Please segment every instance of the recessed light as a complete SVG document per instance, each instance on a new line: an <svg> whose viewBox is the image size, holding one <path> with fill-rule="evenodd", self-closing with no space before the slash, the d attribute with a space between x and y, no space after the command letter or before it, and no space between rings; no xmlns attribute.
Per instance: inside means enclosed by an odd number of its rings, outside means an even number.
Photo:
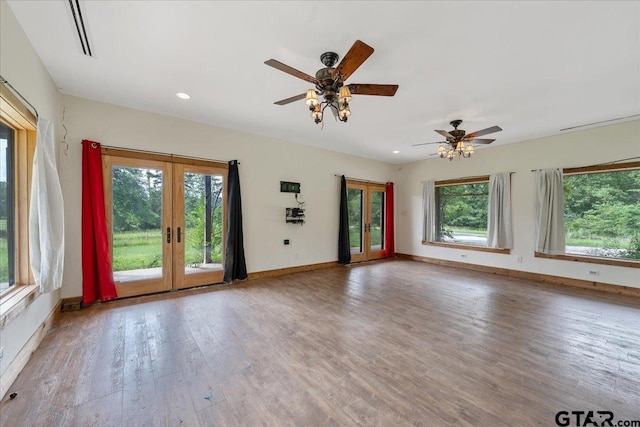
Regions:
<svg viewBox="0 0 640 427"><path fill-rule="evenodd" d="M183 99L185 100L190 99L190 95L186 93L180 92L176 93L176 95L178 98Z"/></svg>
<svg viewBox="0 0 640 427"><path fill-rule="evenodd" d="M395 150L391 153L396 154L400 153L400 151L396 150Z"/></svg>

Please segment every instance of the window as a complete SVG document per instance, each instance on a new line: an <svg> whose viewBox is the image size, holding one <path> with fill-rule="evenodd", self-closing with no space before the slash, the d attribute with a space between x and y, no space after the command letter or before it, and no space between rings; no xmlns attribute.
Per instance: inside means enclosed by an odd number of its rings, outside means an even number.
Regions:
<svg viewBox="0 0 640 427"><path fill-rule="evenodd" d="M640 261L640 161L632 163L571 169L565 169L563 181L564 186L565 254L570 255L616 260Z"/></svg>
<svg viewBox="0 0 640 427"><path fill-rule="evenodd" d="M428 181L424 182L423 205L424 220L423 231L423 245L439 245L463 249L508 254L512 245L512 238L510 214L510 173L501 173L490 176L483 176L440 181ZM492 208L490 213L490 203Z"/></svg>
<svg viewBox="0 0 640 427"><path fill-rule="evenodd" d="M436 183L436 191L435 198L437 215L436 220L436 227L437 241L442 242L479 246L487 246L488 190L488 178L479 182L451 184L442 184Z"/></svg>
<svg viewBox="0 0 640 427"><path fill-rule="evenodd" d="M4 85L0 85L0 173L0 293L6 293L16 285L34 284L33 278L29 264L28 225L28 217L32 164L36 141L36 118Z"/></svg>

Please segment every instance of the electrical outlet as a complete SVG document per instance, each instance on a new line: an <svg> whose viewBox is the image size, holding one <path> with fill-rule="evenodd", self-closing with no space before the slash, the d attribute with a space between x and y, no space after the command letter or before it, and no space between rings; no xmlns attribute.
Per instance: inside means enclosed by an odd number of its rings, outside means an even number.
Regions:
<svg viewBox="0 0 640 427"><path fill-rule="evenodd" d="M299 253L297 252L295 252L294 257L296 259L300 258L299 257Z"/></svg>
<svg viewBox="0 0 640 427"><path fill-rule="evenodd" d="M589 270L588 274L591 276L598 276L600 275L600 271L596 270Z"/></svg>
<svg viewBox="0 0 640 427"><path fill-rule="evenodd" d="M523 257L521 256L517 256L517 263L522 263L523 261Z"/></svg>
<svg viewBox="0 0 640 427"><path fill-rule="evenodd" d="M467 254L461 254L461 258L463 259L467 259Z"/></svg>

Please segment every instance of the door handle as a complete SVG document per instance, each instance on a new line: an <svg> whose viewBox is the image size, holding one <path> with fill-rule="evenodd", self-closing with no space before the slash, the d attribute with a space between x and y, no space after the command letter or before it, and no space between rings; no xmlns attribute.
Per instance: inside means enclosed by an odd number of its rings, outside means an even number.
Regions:
<svg viewBox="0 0 640 427"><path fill-rule="evenodd" d="M177 242L180 243L181 241L181 227L177 227Z"/></svg>
<svg viewBox="0 0 640 427"><path fill-rule="evenodd" d="M169 227L167 227L167 243L171 243L171 228Z"/></svg>

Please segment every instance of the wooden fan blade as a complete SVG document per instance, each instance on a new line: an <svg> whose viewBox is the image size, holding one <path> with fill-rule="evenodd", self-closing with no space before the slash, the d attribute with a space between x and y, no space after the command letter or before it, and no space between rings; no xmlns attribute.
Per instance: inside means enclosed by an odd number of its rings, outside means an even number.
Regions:
<svg viewBox="0 0 640 427"><path fill-rule="evenodd" d="M467 134L463 137L466 139L473 139L479 136L481 136L501 131L503 129L498 126L495 126Z"/></svg>
<svg viewBox="0 0 640 427"><path fill-rule="evenodd" d="M264 62L265 64L296 77L311 83L315 84L319 84L319 82L316 78L309 75L291 67L278 61L274 59L270 59Z"/></svg>
<svg viewBox="0 0 640 427"><path fill-rule="evenodd" d="M274 102L274 104L279 105L284 105L303 99L305 99L306 95L306 93L302 93L302 94L294 96L289 98Z"/></svg>
<svg viewBox="0 0 640 427"><path fill-rule="evenodd" d="M333 72L332 79L336 79L339 74L343 82L345 80L375 51L372 47L357 39L350 49L346 54Z"/></svg>
<svg viewBox="0 0 640 427"><path fill-rule="evenodd" d="M398 85L382 84L349 84L348 86L351 93L355 95L364 95L387 96L394 96L399 86Z"/></svg>
<svg viewBox="0 0 640 427"><path fill-rule="evenodd" d="M465 137L465 143L478 144L490 144L496 140L494 139L479 139L467 140Z"/></svg>
<svg viewBox="0 0 640 427"><path fill-rule="evenodd" d="M444 130L435 130L435 131L443 136L448 139L455 139L455 137L448 132Z"/></svg>
<svg viewBox="0 0 640 427"><path fill-rule="evenodd" d="M444 141L438 141L440 142L436 142L418 143L410 145L412 146L419 146L423 145L438 144L444 144L448 142Z"/></svg>

